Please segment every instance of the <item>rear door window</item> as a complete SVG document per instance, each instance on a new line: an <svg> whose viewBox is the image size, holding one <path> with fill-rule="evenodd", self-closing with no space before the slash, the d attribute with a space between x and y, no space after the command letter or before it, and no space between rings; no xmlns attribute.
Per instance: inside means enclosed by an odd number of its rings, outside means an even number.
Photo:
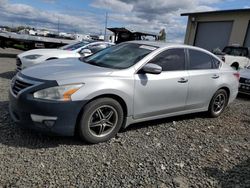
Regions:
<svg viewBox="0 0 250 188"><path fill-rule="evenodd" d="M190 49L189 50L189 69L192 70L198 70L211 69L213 68L213 64L212 57L209 55L201 51Z"/></svg>
<svg viewBox="0 0 250 188"><path fill-rule="evenodd" d="M212 56L213 63L213 67L214 69L218 69L220 66L221 62L217 59L213 57Z"/></svg>

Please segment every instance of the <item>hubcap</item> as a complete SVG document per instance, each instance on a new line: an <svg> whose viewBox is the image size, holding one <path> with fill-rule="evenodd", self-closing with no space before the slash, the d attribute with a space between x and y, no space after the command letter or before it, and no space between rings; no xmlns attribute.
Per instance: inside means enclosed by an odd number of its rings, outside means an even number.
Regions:
<svg viewBox="0 0 250 188"><path fill-rule="evenodd" d="M118 114L117 112L112 106L108 105L103 105L95 110L91 115L88 123L88 127L92 135L98 137L103 137L109 134L113 131L117 124L118 120Z"/></svg>
<svg viewBox="0 0 250 188"><path fill-rule="evenodd" d="M226 98L224 94L219 94L219 96L218 94L214 100L214 102L213 109L214 113L218 114L219 113L223 110L224 106L225 106Z"/></svg>

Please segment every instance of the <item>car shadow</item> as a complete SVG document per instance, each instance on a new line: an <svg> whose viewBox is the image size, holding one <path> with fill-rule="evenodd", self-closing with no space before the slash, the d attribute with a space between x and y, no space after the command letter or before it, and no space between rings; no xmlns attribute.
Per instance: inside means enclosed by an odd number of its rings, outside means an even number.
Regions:
<svg viewBox="0 0 250 188"><path fill-rule="evenodd" d="M250 124L250 120L243 120L240 122L248 124L249 126Z"/></svg>
<svg viewBox="0 0 250 188"><path fill-rule="evenodd" d="M237 98L244 100L249 100L250 99L250 95L239 93L238 92Z"/></svg>
<svg viewBox="0 0 250 188"><path fill-rule="evenodd" d="M12 79L16 74L16 71L7 71L9 72L0 73L0 78L8 79Z"/></svg>
<svg viewBox="0 0 250 188"><path fill-rule="evenodd" d="M203 169L208 176L216 179L218 182L221 188L231 188L236 187L245 188L250 187L250 158L248 158L248 159L242 162L230 169L224 172L221 170L217 168L211 167L205 168Z"/></svg>
<svg viewBox="0 0 250 188"><path fill-rule="evenodd" d="M21 128L12 121L9 113L8 108L9 102L7 101L0 101L0 144L18 148L27 148L31 149L48 148L53 148L57 147L61 145L89 145L87 144L82 141L77 137L67 137L51 136L42 134L32 131L24 129Z"/></svg>
<svg viewBox="0 0 250 188"><path fill-rule="evenodd" d="M141 122L139 123L135 123L130 125L125 129L121 130L123 131L121 132L132 131L139 129L155 126L160 125L158 124L171 123L186 120L198 118L209 118L207 114L204 112L200 112L198 113L188 114L184 115L176 116L165 118L153 120Z"/></svg>

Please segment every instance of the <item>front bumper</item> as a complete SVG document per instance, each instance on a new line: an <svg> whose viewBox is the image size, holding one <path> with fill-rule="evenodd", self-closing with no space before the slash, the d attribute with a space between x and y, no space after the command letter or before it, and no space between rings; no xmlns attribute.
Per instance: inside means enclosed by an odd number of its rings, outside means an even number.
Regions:
<svg viewBox="0 0 250 188"><path fill-rule="evenodd" d="M10 88L9 95L9 110L12 118L16 123L22 127L38 131L40 132L64 136L73 136L75 132L75 128L77 123L77 118L83 107L87 101L78 101L62 102L43 100L33 98L33 92L38 88L35 86L29 88L17 95L14 94ZM46 88L46 84L51 86L57 82L51 82L48 84L42 80L43 84L39 85L39 88L43 87Z"/></svg>

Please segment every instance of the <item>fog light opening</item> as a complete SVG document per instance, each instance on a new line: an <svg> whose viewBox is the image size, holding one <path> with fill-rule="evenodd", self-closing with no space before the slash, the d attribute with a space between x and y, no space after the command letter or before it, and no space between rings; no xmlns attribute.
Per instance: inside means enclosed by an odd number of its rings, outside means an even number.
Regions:
<svg viewBox="0 0 250 188"><path fill-rule="evenodd" d="M54 120L44 120L43 123L44 124L48 127L50 128L54 126L56 121Z"/></svg>
<svg viewBox="0 0 250 188"><path fill-rule="evenodd" d="M57 118L58 117L46 116L39 115L33 114L31 114L31 117L32 121L39 123L41 123L48 127L53 127L55 125Z"/></svg>

